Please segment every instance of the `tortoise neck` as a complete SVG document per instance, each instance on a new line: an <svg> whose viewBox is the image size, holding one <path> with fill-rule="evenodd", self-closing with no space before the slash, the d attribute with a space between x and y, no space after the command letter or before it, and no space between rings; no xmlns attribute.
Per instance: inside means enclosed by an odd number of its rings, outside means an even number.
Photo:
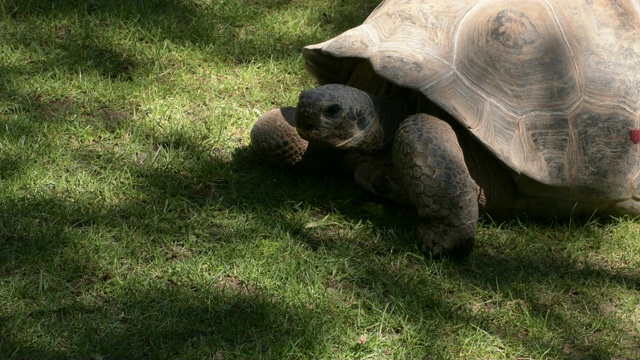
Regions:
<svg viewBox="0 0 640 360"><path fill-rule="evenodd" d="M401 122L405 120L409 116L415 114L415 107L405 101L397 100L385 97L379 97L370 94L372 100L374 105L378 123L382 131L382 147L386 147L392 143L396 132Z"/></svg>

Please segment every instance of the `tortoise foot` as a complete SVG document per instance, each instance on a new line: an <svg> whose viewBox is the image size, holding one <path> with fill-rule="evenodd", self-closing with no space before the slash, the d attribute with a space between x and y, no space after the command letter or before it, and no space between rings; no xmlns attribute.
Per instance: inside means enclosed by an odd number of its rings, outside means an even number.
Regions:
<svg viewBox="0 0 640 360"><path fill-rule="evenodd" d="M428 222L419 225L417 231L417 237L421 242L421 251L432 256L434 258L448 257L455 258L462 258L468 256L473 249L475 240L475 226L457 227L448 226L442 223Z"/></svg>

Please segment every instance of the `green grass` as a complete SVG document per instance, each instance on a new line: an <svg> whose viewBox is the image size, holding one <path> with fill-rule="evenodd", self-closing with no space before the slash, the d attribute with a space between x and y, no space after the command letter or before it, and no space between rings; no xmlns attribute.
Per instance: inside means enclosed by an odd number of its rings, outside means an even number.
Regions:
<svg viewBox="0 0 640 360"><path fill-rule="evenodd" d="M303 70L300 47L327 39L361 22L377 4L376 0L182 0L90 1L0 0L0 358L71 358L94 359L147 358L240 359L499 359L503 358L640 359L640 223L629 219L600 222L579 220L567 223L520 221L481 224L475 252L463 262L425 260L414 243L415 211L381 201L344 179L284 172L262 164L251 152L247 134L258 115L274 107L294 104L300 90L314 85Z"/></svg>

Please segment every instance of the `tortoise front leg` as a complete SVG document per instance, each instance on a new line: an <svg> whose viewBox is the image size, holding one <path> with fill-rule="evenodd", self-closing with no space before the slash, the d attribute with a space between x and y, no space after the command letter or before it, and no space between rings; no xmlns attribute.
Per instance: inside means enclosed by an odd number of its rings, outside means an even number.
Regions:
<svg viewBox="0 0 640 360"><path fill-rule="evenodd" d="M308 142L300 137L296 131L294 115L296 109L293 107L284 107L271 110L260 116L256 123L253 127L250 134L252 146L258 155L265 160L271 163L279 166L290 167L295 165L300 162L307 149Z"/></svg>
<svg viewBox="0 0 640 360"><path fill-rule="evenodd" d="M479 188L471 177L465 163L463 153L455 133L451 126L444 121L425 114L417 114L406 119L401 125L396 135L393 148L393 163L397 167L400 180L411 201L417 208L420 221L417 231L417 236L422 245L421 250L436 256L446 255L461 257L468 255L473 247L479 213L478 196Z"/></svg>
<svg viewBox="0 0 640 360"><path fill-rule="evenodd" d="M252 129L250 135L252 147L260 158L272 164L285 168L296 168L311 172L334 173L343 173L351 170L344 164L347 151L326 147L311 143L300 137L295 126L295 107L283 107L270 110L259 117Z"/></svg>

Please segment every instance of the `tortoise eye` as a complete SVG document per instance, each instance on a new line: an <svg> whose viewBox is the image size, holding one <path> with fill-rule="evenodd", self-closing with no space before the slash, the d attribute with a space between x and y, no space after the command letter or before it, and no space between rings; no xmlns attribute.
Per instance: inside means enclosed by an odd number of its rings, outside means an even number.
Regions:
<svg viewBox="0 0 640 360"><path fill-rule="evenodd" d="M341 108L340 105L336 104L335 104L328 106L324 111L324 115L328 117L332 117L336 115L340 112Z"/></svg>

